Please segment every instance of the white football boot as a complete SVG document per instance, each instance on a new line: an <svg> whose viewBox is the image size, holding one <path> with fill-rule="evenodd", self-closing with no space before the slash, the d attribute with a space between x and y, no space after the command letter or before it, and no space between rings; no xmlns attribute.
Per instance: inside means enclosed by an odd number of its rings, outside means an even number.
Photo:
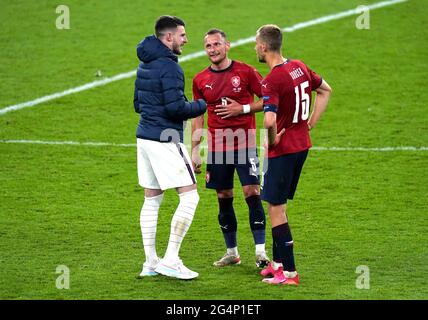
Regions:
<svg viewBox="0 0 428 320"><path fill-rule="evenodd" d="M174 262L165 261L163 258L158 264L156 268L155 267L155 272L170 277L172 277L180 279L187 280L193 279L199 276L199 274L187 268L180 259Z"/></svg>

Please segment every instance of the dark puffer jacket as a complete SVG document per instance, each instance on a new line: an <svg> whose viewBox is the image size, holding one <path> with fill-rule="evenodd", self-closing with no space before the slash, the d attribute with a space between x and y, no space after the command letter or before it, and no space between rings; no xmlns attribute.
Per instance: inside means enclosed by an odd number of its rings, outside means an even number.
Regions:
<svg viewBox="0 0 428 320"><path fill-rule="evenodd" d="M137 56L141 62L138 68L135 84L134 99L134 107L136 112L140 114L140 120L137 129L136 136L139 138L164 142L168 141L183 142L183 122L188 119L196 117L202 114L206 111L206 104L204 100L188 101L184 94L184 75L177 58L170 49L163 44L160 40L153 35L145 38L137 47Z"/></svg>

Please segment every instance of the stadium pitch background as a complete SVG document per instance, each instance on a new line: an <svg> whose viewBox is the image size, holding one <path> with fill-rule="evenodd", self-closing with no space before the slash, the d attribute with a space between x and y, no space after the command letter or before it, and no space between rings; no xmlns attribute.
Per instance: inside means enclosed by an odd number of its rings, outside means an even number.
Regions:
<svg viewBox="0 0 428 320"><path fill-rule="evenodd" d="M253 299L427 299L427 219L428 117L426 112L427 40L428 21L423 0L408 0L369 10L369 20L361 18L362 12L298 27L300 23L353 10L362 5L374 5L380 1L263 1L227 1L155 1L88 1L18 1L3 3L1 12L0 101L0 299ZM186 282L162 277L136 279L144 260L139 224L139 213L143 200L143 190L138 186L136 168L135 133L138 117L132 106L134 76L128 76L138 65L135 48L142 38L152 33L154 21L161 14L174 14L185 20L189 42L184 48L183 57L202 50L202 36L211 27L223 28L232 43L253 36L260 25L273 22L283 28L295 26L295 30L284 34L284 56L302 60L324 77L334 89L328 109L311 135L314 147L306 163L295 199L289 206L289 216L293 229L297 267L301 276L301 285L296 288L268 286L262 282L254 265L254 252L245 203L238 186L235 191L235 210L238 216L238 241L242 262L240 266L216 269L211 264L224 253L224 244L218 225L215 193L204 188L204 170L198 177L198 189L201 199L192 225L182 245L181 255L186 264L201 274L197 280ZM159 215L158 252L164 252L168 240L170 219L178 200L174 191L168 191ZM230 57L253 65L265 76L268 68L257 61L252 42L231 48ZM207 58L202 55L180 63L186 75L186 95L191 97L191 78L209 64ZM69 8L69 28L56 24L64 11L55 11L61 4ZM95 81L109 82L89 89L81 86ZM56 94L42 103L36 99ZM117 74L123 79L110 82ZM272 245L268 231L267 248ZM68 286L64 286L64 276L68 276ZM262 117L260 113L257 117L260 128ZM77 91L67 95L68 88Z"/></svg>

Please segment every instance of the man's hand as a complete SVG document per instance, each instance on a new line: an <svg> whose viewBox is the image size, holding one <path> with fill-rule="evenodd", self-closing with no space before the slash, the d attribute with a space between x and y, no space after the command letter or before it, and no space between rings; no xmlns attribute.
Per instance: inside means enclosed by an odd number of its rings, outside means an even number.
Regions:
<svg viewBox="0 0 428 320"><path fill-rule="evenodd" d="M192 166L195 173L197 174L201 173L201 166L202 162L200 154L200 145L203 139L204 116L202 115L192 119L192 139L191 156Z"/></svg>
<svg viewBox="0 0 428 320"><path fill-rule="evenodd" d="M192 151L192 165L193 169L196 174L200 174L201 173L201 169L202 161L201 157L199 154L199 148L194 148Z"/></svg>
<svg viewBox="0 0 428 320"><path fill-rule="evenodd" d="M243 106L234 100L229 98L226 98L229 103L230 104L224 105L216 105L215 113L223 119L236 116L243 114Z"/></svg>
<svg viewBox="0 0 428 320"><path fill-rule="evenodd" d="M268 145L268 142L266 138L264 145L265 150L266 150L270 147L272 147L278 144L281 138L284 134L285 132L285 128L284 128L276 135L275 140L273 144Z"/></svg>

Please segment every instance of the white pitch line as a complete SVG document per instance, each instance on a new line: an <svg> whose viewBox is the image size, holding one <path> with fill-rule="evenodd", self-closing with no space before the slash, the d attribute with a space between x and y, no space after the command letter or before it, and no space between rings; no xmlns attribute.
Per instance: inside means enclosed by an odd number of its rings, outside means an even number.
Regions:
<svg viewBox="0 0 428 320"><path fill-rule="evenodd" d="M420 147L408 146L386 147L371 148L367 147L316 147L316 146L311 148L311 150L318 151L355 151L372 152L370 151L379 152L404 151L428 151L428 147Z"/></svg>
<svg viewBox="0 0 428 320"><path fill-rule="evenodd" d="M98 87L120 80L135 76L137 70L133 70L128 72L122 73L112 77L94 81L80 86L29 101L10 106L0 109L0 115L3 115L9 112L14 111L33 106L68 95ZM283 32L290 33L305 28L340 19L362 13L357 8L321 17L304 22L298 23L290 27L286 27L282 29ZM392 0L390 1L384 1L365 6L368 9L372 10L408 1L409 0ZM199 51L179 58L179 62L183 62L195 59L205 55L205 51ZM256 41L254 36L245 38L231 43L232 48Z"/></svg>
<svg viewBox="0 0 428 320"><path fill-rule="evenodd" d="M52 145L63 145L82 146L105 147L136 147L136 144L120 144L104 142L89 142L67 141L52 141L30 140L0 140L0 143L13 144L29 144Z"/></svg>
<svg viewBox="0 0 428 320"><path fill-rule="evenodd" d="M117 147L136 148L136 143L126 144L103 142L89 142L67 141L53 141L31 140L0 140L0 143L11 144L28 144L51 145L62 145L79 146L102 147ZM384 147L318 147L316 146L311 148L311 150L316 151L348 151L353 152L357 151L368 152L382 152L405 151L428 151L428 147L420 146L422 147L408 146Z"/></svg>

